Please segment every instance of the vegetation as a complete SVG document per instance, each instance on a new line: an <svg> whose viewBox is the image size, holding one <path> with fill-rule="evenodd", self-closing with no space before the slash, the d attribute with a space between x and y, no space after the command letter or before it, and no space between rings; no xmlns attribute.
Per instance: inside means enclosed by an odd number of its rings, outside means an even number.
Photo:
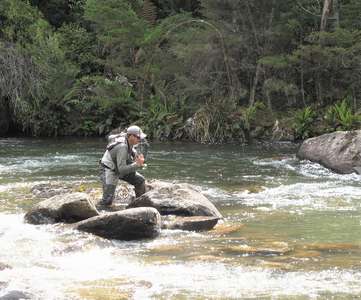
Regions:
<svg viewBox="0 0 361 300"><path fill-rule="evenodd" d="M284 114L286 121L291 111L298 111L293 120L285 122L299 140L327 131L358 129L361 93L361 2L357 0L295 0L186 0L1 0L0 8L0 135L21 134L33 136L78 135L84 136L105 135L113 128L134 123L141 124L153 139L189 139L204 143L245 142L262 129L262 138L272 137L272 128Z"/></svg>
<svg viewBox="0 0 361 300"><path fill-rule="evenodd" d="M312 108L308 106L302 110L297 112L295 118L295 122L294 126L295 130L296 138L300 139L304 139L309 137L312 136L312 124L315 120L316 114Z"/></svg>
<svg viewBox="0 0 361 300"><path fill-rule="evenodd" d="M360 116L353 113L352 109L347 98L338 103L334 104L327 109L325 117L326 120L333 130L349 130L356 129L359 125L360 120Z"/></svg>

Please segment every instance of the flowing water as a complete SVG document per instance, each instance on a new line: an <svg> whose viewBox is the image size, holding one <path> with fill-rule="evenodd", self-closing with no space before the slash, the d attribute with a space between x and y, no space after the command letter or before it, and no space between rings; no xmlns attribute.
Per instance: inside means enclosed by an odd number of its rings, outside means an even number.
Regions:
<svg viewBox="0 0 361 300"><path fill-rule="evenodd" d="M179 143L175 144L152 144L147 168L142 173L149 179L189 183L196 186L213 202L225 218L214 230L207 232L194 232L164 230L157 239L128 242L108 240L74 230L67 224L43 225L25 224L23 218L26 211L40 200L29 191L34 184L55 182L61 185L86 185L99 188L97 163L105 147L104 140L93 139L79 140L0 139L0 297L18 292L31 299L353 299L361 297L361 175L337 175L316 164L298 160L295 156L298 147L291 145L247 147L237 146L211 146Z"/></svg>

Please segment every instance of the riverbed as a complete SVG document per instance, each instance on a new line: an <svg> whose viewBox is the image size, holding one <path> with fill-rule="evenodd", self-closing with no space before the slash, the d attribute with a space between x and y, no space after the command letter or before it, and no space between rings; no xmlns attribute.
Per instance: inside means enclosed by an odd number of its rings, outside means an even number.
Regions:
<svg viewBox="0 0 361 300"><path fill-rule="evenodd" d="M157 239L128 242L102 239L91 234L79 232L67 224L39 225L26 224L23 218L26 211L40 200L30 191L34 185L54 183L68 186L101 188L98 179L98 162L106 145L104 139L31 139L12 138L0 140L0 297L16 292L21 293L30 299L227 299L361 299L361 175L339 175L309 161L299 161L296 157L297 145L287 144L249 146L235 145L201 145L189 143L151 143L146 168L141 172L147 179L192 184L214 203L224 217L214 230L207 232L192 232L177 230L164 230Z"/></svg>

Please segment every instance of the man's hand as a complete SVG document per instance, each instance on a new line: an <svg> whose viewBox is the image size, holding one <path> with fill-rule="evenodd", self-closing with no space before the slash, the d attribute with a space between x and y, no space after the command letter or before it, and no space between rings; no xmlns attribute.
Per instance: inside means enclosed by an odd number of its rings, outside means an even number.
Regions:
<svg viewBox="0 0 361 300"><path fill-rule="evenodd" d="M144 165L144 155L142 154L140 154L136 156L135 161L138 166L141 167Z"/></svg>

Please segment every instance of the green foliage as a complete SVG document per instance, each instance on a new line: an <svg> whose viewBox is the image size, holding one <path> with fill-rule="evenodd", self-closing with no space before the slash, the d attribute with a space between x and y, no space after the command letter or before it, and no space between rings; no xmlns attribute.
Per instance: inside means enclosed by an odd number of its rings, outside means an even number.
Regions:
<svg viewBox="0 0 361 300"><path fill-rule="evenodd" d="M81 70L80 75L84 75L88 74L92 72L96 72L101 69L101 68L97 62L97 58L95 52L95 46L96 40L93 34L87 31L86 29L75 23L69 23L63 25L57 32L57 36L59 40L59 44L64 52L66 59L79 66Z"/></svg>
<svg viewBox="0 0 361 300"><path fill-rule="evenodd" d="M149 100L147 109L142 113L141 120L142 125L145 129L149 137L155 139L167 139L176 138L174 136L183 124L183 120L182 116L178 115L175 105L172 102L168 103L164 101L157 97L153 97Z"/></svg>
<svg viewBox="0 0 361 300"><path fill-rule="evenodd" d="M43 34L49 30L49 27L47 23L41 16L39 11L30 6L27 1L15 0L2 0L0 3L0 15L1 19L0 36L8 42L17 43L22 46L30 45L35 42L39 35Z"/></svg>
<svg viewBox="0 0 361 300"><path fill-rule="evenodd" d="M352 109L349 103L349 99L346 98L340 102L333 105L328 108L325 115L325 119L329 125L336 129L341 130L350 130L354 129L360 120L360 119L357 115L353 114Z"/></svg>
<svg viewBox="0 0 361 300"><path fill-rule="evenodd" d="M139 117L139 108L137 103L133 97L133 91L131 86L127 85L123 78L118 78L110 80L97 75L92 77L84 77L78 80L64 97L64 105L68 113L68 120L70 127L68 130L74 134L89 135L102 135L109 131L113 128L131 123Z"/></svg>
<svg viewBox="0 0 361 300"><path fill-rule="evenodd" d="M47 21L52 25L57 28L61 27L61 25L65 23L79 21L82 15L83 11L83 7L86 1L87 0L66 0L68 1L60 0L27 0L30 4L37 7L41 12L44 16Z"/></svg>
<svg viewBox="0 0 361 300"><path fill-rule="evenodd" d="M262 102L258 101L256 101L255 104L248 107L246 109L243 113L244 128L247 132L248 131L251 129L251 125L254 120L255 120L256 114L259 109L264 109L265 107L265 106Z"/></svg>
<svg viewBox="0 0 361 300"><path fill-rule="evenodd" d="M276 69L283 69L288 67L289 65L289 61L288 63L287 57L283 56L265 56L259 60L260 63L265 66L269 66Z"/></svg>
<svg viewBox="0 0 361 300"><path fill-rule="evenodd" d="M31 135L64 135L68 134L91 135L103 134L115 127L141 121L154 138L182 138L188 127L184 120L193 120L188 136L197 141L217 143L234 139L242 140L245 134L260 121L254 118L259 105L251 105L255 99L265 99L275 114L289 108L293 110L307 105L321 109L331 105L326 118L333 129L355 129L358 123L349 106L336 102L347 94L353 101L353 108L358 111L361 95L361 28L360 17L361 5L359 0L339 1L339 7L334 7L335 16L330 18L326 31L319 32L322 1L298 0L271 1L177 0L67 0L0 0L0 102L5 103L16 127ZM299 139L322 131L320 124L313 121L315 116L310 107L298 113L294 126ZM236 107L249 107L244 111L238 111Z"/></svg>
<svg viewBox="0 0 361 300"><path fill-rule="evenodd" d="M194 140L201 143L206 143L217 144L233 140L242 141L244 140L244 132L242 126L242 118L237 112L234 106L228 104L232 101L228 98L212 98L207 99L206 103L194 114L188 134Z"/></svg>
<svg viewBox="0 0 361 300"><path fill-rule="evenodd" d="M359 30L361 30L361 21L360 16L361 6L361 2L358 0L349 0L344 2L346 2L341 5L341 12L340 12L343 17L340 21L342 27L345 28L351 28Z"/></svg>
<svg viewBox="0 0 361 300"><path fill-rule="evenodd" d="M11 89L6 88L2 96L9 99L9 105L14 114L15 121L21 124L24 131L29 132L34 135L57 135L58 131L56 124L62 122L63 111L61 105L61 100L75 75L77 69L65 60L64 52L60 49L57 37L53 33L50 27L37 10L26 2L18 0L11 1L5 0L0 7L0 15L4 15L5 25L0 30L8 46L2 45L3 54L10 54L12 59L6 59L5 64L9 71L3 75L6 83L12 82ZM14 66L13 62L22 63Z"/></svg>
<svg viewBox="0 0 361 300"><path fill-rule="evenodd" d="M124 0L110 0L104 1L88 0L85 7L85 19L92 22L97 38L100 42L98 50L105 54L104 62L104 67L113 74L125 74L130 75L131 70L130 68L134 67L136 52L141 45L148 27L146 21L140 18L133 9L129 2Z"/></svg>
<svg viewBox="0 0 361 300"><path fill-rule="evenodd" d="M315 111L309 106L302 110L298 111L295 116L294 123L295 136L299 139L305 139L312 136L312 123L314 122L316 115Z"/></svg>

